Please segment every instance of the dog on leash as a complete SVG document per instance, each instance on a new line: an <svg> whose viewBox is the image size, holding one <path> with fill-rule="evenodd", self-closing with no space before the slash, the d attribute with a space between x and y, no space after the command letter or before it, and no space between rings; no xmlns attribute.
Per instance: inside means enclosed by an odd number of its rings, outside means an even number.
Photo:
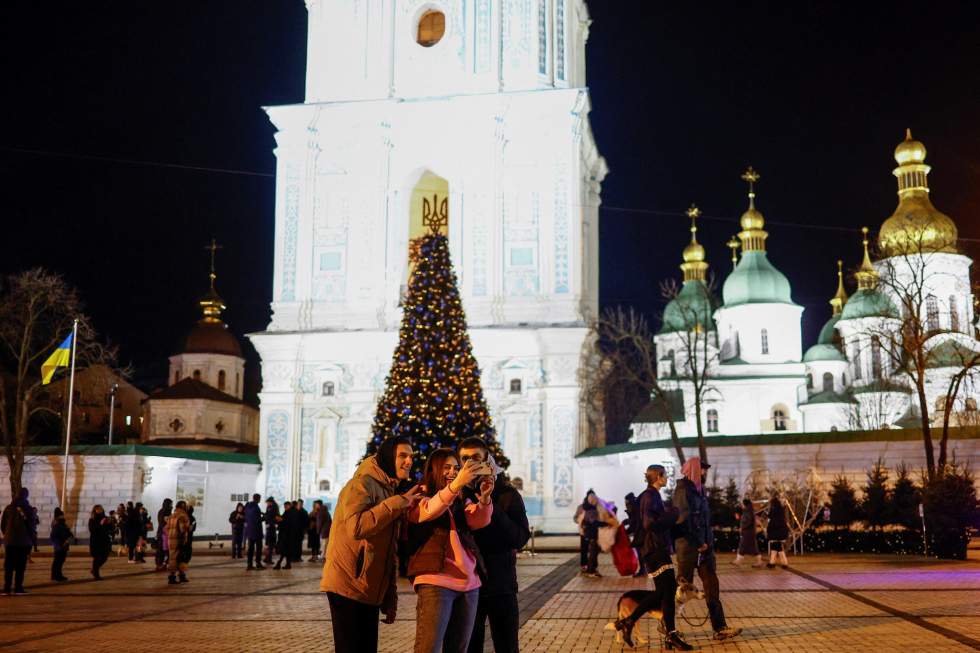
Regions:
<svg viewBox="0 0 980 653"><path fill-rule="evenodd" d="M617 621L630 616L640 603L657 592L654 590L630 590L621 595L617 603ZM704 593L696 589L693 585L682 582L678 586L675 596L677 607L676 612L678 616L682 615L686 603L691 600L704 600ZM647 645L648 641L637 628L632 636L636 647ZM659 608L660 601L654 603L658 608L649 610L645 615L660 622L663 616L662 612ZM615 622L610 622L605 626L605 630L612 630L616 631L615 640L617 644L624 644L622 633L616 630Z"/></svg>

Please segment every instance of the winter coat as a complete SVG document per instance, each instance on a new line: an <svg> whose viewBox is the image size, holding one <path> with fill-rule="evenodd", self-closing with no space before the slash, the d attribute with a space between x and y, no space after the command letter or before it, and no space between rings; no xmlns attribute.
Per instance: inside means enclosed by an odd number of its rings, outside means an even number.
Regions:
<svg viewBox="0 0 980 653"><path fill-rule="evenodd" d="M63 516L52 521L49 538L54 549L57 551L67 550L71 539L73 535L66 522L66 520Z"/></svg>
<svg viewBox="0 0 980 653"><path fill-rule="evenodd" d="M3 543L8 546L22 546L29 547L33 545L35 540L32 534L32 526L34 518L33 510L22 501L14 501L5 508L0 516L0 535L2 535Z"/></svg>
<svg viewBox="0 0 980 653"><path fill-rule="evenodd" d="M168 517L172 514L173 508L172 506L165 506L160 509L157 514L157 527L156 536L158 540L163 538L165 534L165 523Z"/></svg>
<svg viewBox="0 0 980 653"><path fill-rule="evenodd" d="M167 527L167 533L170 549L175 551L188 544L191 540L191 536L192 532L190 519L187 512L176 507L168 520Z"/></svg>
<svg viewBox="0 0 980 653"><path fill-rule="evenodd" d="M787 523L785 510L780 500L771 504L769 514L769 520L766 531L767 539L771 541L780 541L789 539L789 529Z"/></svg>
<svg viewBox="0 0 980 653"><path fill-rule="evenodd" d="M332 522L332 518L328 510L325 505L317 512L316 519L316 530L320 539L325 539L329 537Z"/></svg>
<svg viewBox="0 0 980 653"><path fill-rule="evenodd" d="M381 468L375 456L370 456L360 464L354 476L344 487L339 495L334 515L335 529L331 529L320 586L321 591L335 593L360 602L375 606L393 602L395 595L397 538L400 520L409 504L405 498L395 492L398 481L388 476Z"/></svg>
<svg viewBox="0 0 980 653"><path fill-rule="evenodd" d="M516 594L518 587L516 569L516 554L526 544L530 537L530 531L525 507L520 493L499 475L491 495L493 510L490 522L486 527L472 532L485 567L486 573L480 592L481 596L494 596ZM474 493L470 500L478 500Z"/></svg>
<svg viewBox="0 0 980 653"><path fill-rule="evenodd" d="M229 522L231 526L233 537L240 538L243 536L245 524L245 517L243 513L240 513L236 510L230 513Z"/></svg>
<svg viewBox="0 0 980 653"><path fill-rule="evenodd" d="M672 530L674 539L685 539L696 550L706 543L710 548L713 544L713 534L710 523L710 511L706 496L687 478L678 479L673 496L673 501L678 511L677 522Z"/></svg>
<svg viewBox="0 0 980 653"><path fill-rule="evenodd" d="M636 533L635 541L639 544L639 553L647 569L651 574L672 563L669 534L678 517L678 511L675 507L664 504L659 490L648 487L638 498Z"/></svg>
<svg viewBox="0 0 980 653"><path fill-rule="evenodd" d="M263 524L263 515L260 506L255 502L249 502L245 505L244 516L245 538L256 540L261 540L263 532L262 528Z"/></svg>
<svg viewBox="0 0 980 653"><path fill-rule="evenodd" d="M756 538L756 517L751 507L743 510L740 520L740 539L738 549L739 555L759 555L757 536Z"/></svg>
<svg viewBox="0 0 980 653"><path fill-rule="evenodd" d="M111 535L112 527L109 519L107 515L103 514L102 518L90 518L88 523L89 533L89 546L90 554L94 557L108 556L111 551Z"/></svg>

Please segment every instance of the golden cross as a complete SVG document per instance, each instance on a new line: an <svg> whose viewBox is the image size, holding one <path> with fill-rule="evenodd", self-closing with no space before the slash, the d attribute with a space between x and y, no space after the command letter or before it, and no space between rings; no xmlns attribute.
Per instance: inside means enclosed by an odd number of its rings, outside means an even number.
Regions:
<svg viewBox="0 0 980 653"><path fill-rule="evenodd" d="M218 245L213 237L210 244L203 248L207 251L210 251L210 280L212 291L214 288L214 282L216 278L215 267L215 257L216 251L223 248L223 246Z"/></svg>

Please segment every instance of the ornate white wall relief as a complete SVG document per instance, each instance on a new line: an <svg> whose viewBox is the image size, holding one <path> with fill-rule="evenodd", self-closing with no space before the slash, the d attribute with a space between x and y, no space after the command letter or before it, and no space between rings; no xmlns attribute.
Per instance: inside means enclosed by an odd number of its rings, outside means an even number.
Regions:
<svg viewBox="0 0 980 653"><path fill-rule="evenodd" d="M474 69L477 73L489 73L492 50L491 43L491 0L476 0L476 7L475 26L476 34L475 38Z"/></svg>
<svg viewBox="0 0 980 653"><path fill-rule="evenodd" d="M343 301L345 297L348 247L348 227L351 211L351 197L349 193L339 193L331 192L324 198L319 198L314 223L314 231L312 277L313 298L317 301L335 302Z"/></svg>
<svg viewBox="0 0 980 653"><path fill-rule="evenodd" d="M558 507L567 507L573 503L573 448L576 437L576 418L572 408L567 406L560 406L552 409L551 416L551 430L553 434L553 497L554 505Z"/></svg>
<svg viewBox="0 0 980 653"><path fill-rule="evenodd" d="M566 163L560 163L558 167L554 192L554 274L555 284L554 293L559 294L565 294L570 292L569 279L569 241L567 187L567 167Z"/></svg>
<svg viewBox="0 0 980 653"><path fill-rule="evenodd" d="M295 301L296 262L300 196L300 173L297 165L288 162L285 166L285 173L283 239L281 301Z"/></svg>
<svg viewBox="0 0 980 653"><path fill-rule="evenodd" d="M528 296L537 294L539 290L539 273L538 228L540 216L540 195L536 190L527 195L522 194L505 201L503 218L505 245L504 251L505 289L507 296Z"/></svg>
<svg viewBox="0 0 980 653"><path fill-rule="evenodd" d="M266 460L262 462L267 466L266 487L266 494L277 498L280 502L286 494L286 481L289 426L289 417L287 411L277 410L269 414L267 420L267 433L268 441L266 451Z"/></svg>

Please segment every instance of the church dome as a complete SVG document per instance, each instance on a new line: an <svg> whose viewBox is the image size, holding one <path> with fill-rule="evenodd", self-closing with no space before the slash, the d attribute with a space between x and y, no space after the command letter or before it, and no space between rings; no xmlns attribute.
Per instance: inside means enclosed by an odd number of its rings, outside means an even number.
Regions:
<svg viewBox="0 0 980 653"><path fill-rule="evenodd" d="M181 353L198 353L221 354L242 358L242 350L237 338L230 332L225 324L221 322L207 322L202 320L193 327L187 336Z"/></svg>
<svg viewBox="0 0 980 653"><path fill-rule="evenodd" d="M786 277L769 262L765 251L745 251L735 269L726 279L723 286L723 298L725 306L732 306L751 303L781 303L792 304L790 283Z"/></svg>
<svg viewBox="0 0 980 653"><path fill-rule="evenodd" d="M845 361L844 356L835 343L835 329L837 322L841 319L841 315L833 315L825 324L822 328L819 334L817 343L808 349L803 358L803 362L828 361Z"/></svg>
<svg viewBox="0 0 980 653"><path fill-rule="evenodd" d="M876 288L859 288L848 300L840 317L841 320L847 320L868 317L879 317L898 318L898 311L890 298Z"/></svg>
<svg viewBox="0 0 980 653"><path fill-rule="evenodd" d="M883 224L879 232L878 241L881 252L886 257L907 254L917 254L941 252L956 253L958 233L955 223L947 216L936 209L930 201L927 178L931 166L925 165L926 147L920 142L912 139L911 132L907 131L905 140L897 146L894 156L898 166L892 173L898 178L899 203L893 214Z"/></svg>
<svg viewBox="0 0 980 653"><path fill-rule="evenodd" d="M714 330L713 313L718 304L717 300L708 288L702 281L686 281L677 296L670 300L665 308L663 316L663 324L659 334L690 331L698 328L705 328L710 331Z"/></svg>

